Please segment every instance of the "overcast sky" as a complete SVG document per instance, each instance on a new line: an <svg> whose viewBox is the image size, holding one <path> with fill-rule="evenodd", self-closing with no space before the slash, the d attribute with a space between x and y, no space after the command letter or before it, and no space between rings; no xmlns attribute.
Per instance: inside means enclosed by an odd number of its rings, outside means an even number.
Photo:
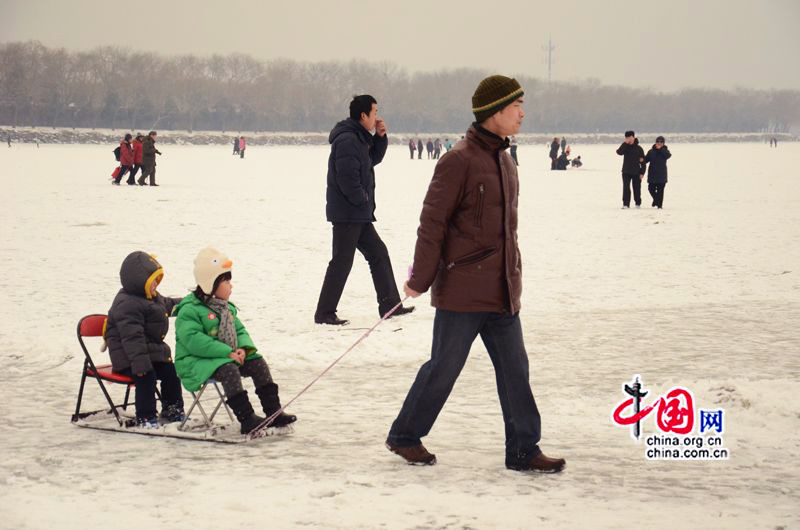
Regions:
<svg viewBox="0 0 800 530"><path fill-rule="evenodd" d="M625 1L577 0L541 2L528 1L454 0L437 1L399 0L392 1L332 0L220 0L212 3L201 0L120 1L78 0L0 0L0 42L37 39L47 46L84 51L100 45L115 45L134 50L155 51L165 55L246 53L262 59L288 58L302 61L362 59L394 62L412 72L461 67L478 67L509 75L524 74L547 78L545 46L550 35L555 47L552 79L569 82L593 77L605 83L673 91L684 87L800 88L800 0L727 0Z"/></svg>

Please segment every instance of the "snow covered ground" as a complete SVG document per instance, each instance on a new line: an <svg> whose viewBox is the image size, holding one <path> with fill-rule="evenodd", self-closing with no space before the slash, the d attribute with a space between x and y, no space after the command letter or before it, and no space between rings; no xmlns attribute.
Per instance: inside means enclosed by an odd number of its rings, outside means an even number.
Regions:
<svg viewBox="0 0 800 530"><path fill-rule="evenodd" d="M522 474L504 469L502 423L491 364L480 340L426 444L439 458L436 467L410 467L383 447L385 436L419 367L429 354L433 313L427 294L416 301L417 312L385 323L289 409L300 417L294 435L233 446L92 431L70 425L83 360L75 338L75 323L85 314L106 311L119 286L118 269L123 257L136 248L155 253L167 271L161 292L180 296L193 286L191 261L199 248L212 243L234 259L234 299L253 338L266 354L286 402L378 319L367 264L358 256L338 312L353 323L339 330L313 325L312 315L329 255L330 229L324 218L325 147L249 147L244 161L230 155L228 147L165 146L158 167L159 188L110 187L111 146L63 145L0 147L3 206L0 210L2 385L0 389L0 513L1 528L468 528L797 528L800 524L800 359L800 196L797 171L800 144L782 143L777 150L762 144L673 144L664 211L651 210L646 190L643 209L620 210L620 161L611 145L572 146L585 162L584 169L551 173L546 147L520 146L520 239L525 275L521 316L531 363L531 382L543 417L543 452L567 459L567 470L556 476ZM724 445L731 457L723 461L653 461L610 416L634 374L641 374L650 400L677 385L693 390L696 408L725 409ZM411 260L420 206L435 163L409 159L406 147L396 146L377 169L377 228L390 249L399 285ZM89 406L102 404L98 387L88 382ZM645 435L657 434L652 414L642 423Z"/></svg>

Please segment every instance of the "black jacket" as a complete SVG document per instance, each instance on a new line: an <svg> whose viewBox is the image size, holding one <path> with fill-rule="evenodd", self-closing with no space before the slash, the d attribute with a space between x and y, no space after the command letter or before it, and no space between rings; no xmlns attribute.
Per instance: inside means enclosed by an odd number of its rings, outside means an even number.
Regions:
<svg viewBox="0 0 800 530"><path fill-rule="evenodd" d="M568 158L566 153L563 153L557 158L556 163L556 170L566 170L568 166L569 162Z"/></svg>
<svg viewBox="0 0 800 530"><path fill-rule="evenodd" d="M663 145L661 149L656 149L654 144L645 157L645 162L649 163L648 172L648 182L653 183L665 183L668 181L667 174L667 160L672 156L666 145Z"/></svg>
<svg viewBox="0 0 800 530"><path fill-rule="evenodd" d="M168 318L174 307L182 299L165 297L157 294L154 298L148 298L145 294L149 282L163 272L160 265L154 258L143 252L133 252L123 262L120 272L120 278L123 286L116 296L109 311L105 336L114 372L130 369L134 374L152 371L152 362L172 362L170 347L164 342L169 326Z"/></svg>
<svg viewBox="0 0 800 530"><path fill-rule="evenodd" d="M559 143L555 141L553 141L550 146L550 151L549 156L552 160L552 158L557 158L558 156L559 147Z"/></svg>
<svg viewBox="0 0 800 530"><path fill-rule="evenodd" d="M328 222L375 222L375 179L374 166L382 161L388 146L388 136L371 135L359 122L349 118L340 122L334 127L329 136L331 148L328 164L326 200L326 214Z"/></svg>
<svg viewBox="0 0 800 530"><path fill-rule="evenodd" d="M633 144L622 143L620 147L616 150L616 154L624 156L622 170L622 174L639 175L644 174L645 168L643 160L645 154L637 139L635 139Z"/></svg>

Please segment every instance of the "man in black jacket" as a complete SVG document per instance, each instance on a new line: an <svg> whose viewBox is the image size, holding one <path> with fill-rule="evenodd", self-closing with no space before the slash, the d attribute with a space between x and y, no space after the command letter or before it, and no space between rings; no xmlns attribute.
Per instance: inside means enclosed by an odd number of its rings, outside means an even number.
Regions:
<svg viewBox="0 0 800 530"><path fill-rule="evenodd" d="M664 189L667 182L667 160L672 156L665 144L665 140L663 136L658 136L655 143L645 157L645 163L649 163L648 172L648 189L653 199L652 206L661 209L663 205Z"/></svg>
<svg viewBox="0 0 800 530"><path fill-rule="evenodd" d="M552 142L550 145L550 149L549 156L551 160L551 171L556 169L558 155L559 145L559 141L558 137L554 137Z"/></svg>
<svg viewBox="0 0 800 530"><path fill-rule="evenodd" d="M630 130L625 132L625 140L616 151L618 155L623 156L622 176L623 184L623 208L630 208L631 188L632 184L635 204L638 209L641 205L641 183L644 173L644 152L635 136L634 131Z"/></svg>
<svg viewBox="0 0 800 530"><path fill-rule="evenodd" d="M330 133L331 152L328 163L326 202L327 220L333 224L332 258L328 265L314 318L317 324L343 325L349 322L336 316L337 307L352 266L356 248L360 251L368 262L377 296L379 313L382 317L400 301L388 251L373 226L375 206L375 181L374 166L382 161L388 146L387 129L382 119L378 118L376 100L370 95L354 96L350 104L350 118L339 122ZM393 316L409 313L415 308L402 306L394 312Z"/></svg>

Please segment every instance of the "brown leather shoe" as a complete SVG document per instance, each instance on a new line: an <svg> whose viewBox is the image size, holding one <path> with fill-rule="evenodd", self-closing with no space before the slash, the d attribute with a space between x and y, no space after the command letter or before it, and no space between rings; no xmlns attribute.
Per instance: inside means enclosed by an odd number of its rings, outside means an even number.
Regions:
<svg viewBox="0 0 800 530"><path fill-rule="evenodd" d="M434 465L436 462L436 456L428 452L425 447L421 444L414 446L405 447L395 445L387 441L386 446L391 452L399 455L412 465Z"/></svg>
<svg viewBox="0 0 800 530"><path fill-rule="evenodd" d="M542 473L556 473L560 472L564 469L566 464L564 459L560 458L551 458L546 456L542 453L540 453L525 464L521 465L509 465L507 462L507 468L519 471L532 471Z"/></svg>

